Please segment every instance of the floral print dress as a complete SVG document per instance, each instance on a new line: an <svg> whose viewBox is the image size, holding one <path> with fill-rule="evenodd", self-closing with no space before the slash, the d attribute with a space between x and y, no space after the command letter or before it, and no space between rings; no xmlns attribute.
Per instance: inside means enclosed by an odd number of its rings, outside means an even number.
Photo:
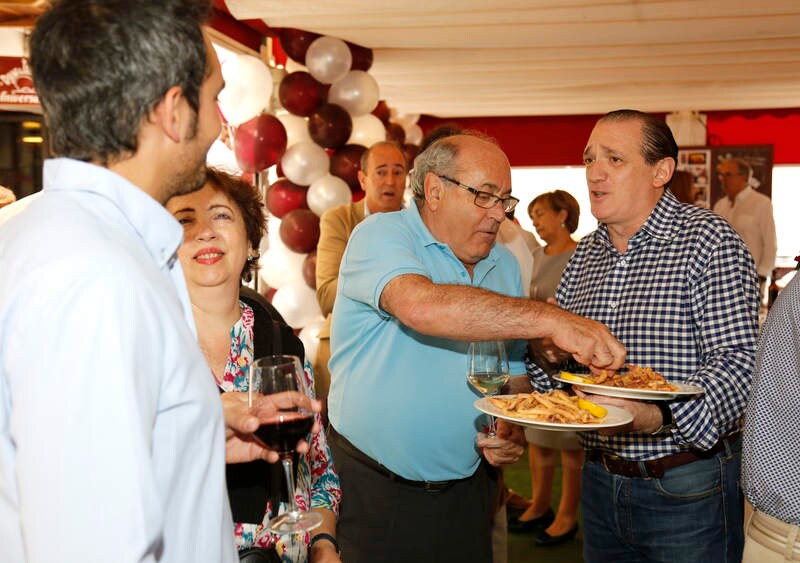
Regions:
<svg viewBox="0 0 800 563"><path fill-rule="evenodd" d="M324 431L312 436L309 452L299 458L295 496L298 507L302 510L317 508L327 508L337 513L341 496L339 481L334 469ZM235 523L235 546L240 550L252 547L274 547L284 562L306 562L307 543L310 539L310 534L277 536L270 534L266 529L266 524L274 515L286 512L289 508L288 503L280 503L276 510L268 502L264 518L260 524L244 523ZM247 392L249 369L253 361L253 342L254 314L252 309L241 301L242 316L231 330L231 350L220 386L224 392ZM310 364L306 359L304 369L308 388L313 390L313 375ZM317 422L321 424L320 415L316 414Z"/></svg>

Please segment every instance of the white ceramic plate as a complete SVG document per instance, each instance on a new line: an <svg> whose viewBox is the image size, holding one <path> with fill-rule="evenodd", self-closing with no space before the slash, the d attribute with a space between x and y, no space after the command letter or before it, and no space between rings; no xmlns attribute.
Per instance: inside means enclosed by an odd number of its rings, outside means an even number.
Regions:
<svg viewBox="0 0 800 563"><path fill-rule="evenodd" d="M688 384L672 383L679 390L673 391L616 387L594 384L580 383L562 378L557 374L553 379L560 382L570 384L575 388L587 393L621 398L625 398L645 400L668 400L683 397L688 397L705 393L704 388Z"/></svg>
<svg viewBox="0 0 800 563"><path fill-rule="evenodd" d="M487 414L519 424L519 425L550 430L561 430L565 431L586 430L591 430L609 427L621 426L633 421L633 416L626 410L618 407L608 406L604 406L608 411L607 415L596 423L588 423L584 424L576 423L558 423L539 421L528 418L516 417L508 414L491 404L488 397L484 397L475 401L474 406L479 410ZM500 395L497 397L514 397L514 395Z"/></svg>

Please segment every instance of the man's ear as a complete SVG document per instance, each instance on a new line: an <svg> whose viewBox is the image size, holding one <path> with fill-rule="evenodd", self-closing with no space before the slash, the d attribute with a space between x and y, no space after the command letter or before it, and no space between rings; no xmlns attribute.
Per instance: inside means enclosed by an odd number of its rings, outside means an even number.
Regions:
<svg viewBox="0 0 800 563"><path fill-rule="evenodd" d="M358 170L357 174L357 178L360 186L362 190L366 192L366 176L362 170Z"/></svg>
<svg viewBox="0 0 800 563"><path fill-rule="evenodd" d="M186 118L185 109L184 107L187 103L183 96L181 87L174 86L169 89L151 112L149 120L157 126L163 133L163 134L176 143L180 141L182 137L181 130L183 125L182 120Z"/></svg>
<svg viewBox="0 0 800 563"><path fill-rule="evenodd" d="M424 181L424 185L425 203L431 210L435 211L438 207L444 195L444 187L443 182L435 173L430 172L426 174Z"/></svg>
<svg viewBox="0 0 800 563"><path fill-rule="evenodd" d="M670 157L666 157L657 162L655 166L654 175L653 186L657 188L662 188L672 177L675 170L675 160Z"/></svg>

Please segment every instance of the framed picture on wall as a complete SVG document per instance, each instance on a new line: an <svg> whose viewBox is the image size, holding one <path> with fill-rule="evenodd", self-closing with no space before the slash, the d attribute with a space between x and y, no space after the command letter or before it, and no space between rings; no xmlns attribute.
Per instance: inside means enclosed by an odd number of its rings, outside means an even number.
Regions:
<svg viewBox="0 0 800 563"><path fill-rule="evenodd" d="M713 210L714 204L725 195L723 182L736 185L740 182L747 182L754 190L758 191L771 198L772 184L773 152L773 145L731 145L729 146L715 146L711 148L712 170L710 186L710 206Z"/></svg>
<svg viewBox="0 0 800 563"><path fill-rule="evenodd" d="M714 171L712 167L711 147L681 148L678 153L678 162L677 169L687 171L692 175L693 181L693 200L695 204L704 207L709 207L709 198L710 180Z"/></svg>

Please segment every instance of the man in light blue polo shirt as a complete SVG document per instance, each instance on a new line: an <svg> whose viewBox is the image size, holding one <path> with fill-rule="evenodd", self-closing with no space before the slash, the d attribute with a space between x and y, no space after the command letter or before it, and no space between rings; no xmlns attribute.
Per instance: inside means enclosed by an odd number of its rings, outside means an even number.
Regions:
<svg viewBox="0 0 800 563"><path fill-rule="evenodd" d="M624 362L624 349L603 325L571 314L556 307L525 299L517 261L503 246L494 244L500 224L518 201L511 196L511 175L507 157L495 143L473 135L457 135L437 140L416 159L412 176L414 203L406 210L366 219L354 230L342 261L331 330L332 384L329 399L332 447L344 493L339 525L339 540L347 561L491 561L488 490L482 456L494 466L516 461L522 452L520 429L500 423L496 440L474 436L485 420L472 405L477 396L466 383L468 341L521 339L508 343L512 373L523 373L524 339L547 337L585 364L615 368Z"/></svg>

